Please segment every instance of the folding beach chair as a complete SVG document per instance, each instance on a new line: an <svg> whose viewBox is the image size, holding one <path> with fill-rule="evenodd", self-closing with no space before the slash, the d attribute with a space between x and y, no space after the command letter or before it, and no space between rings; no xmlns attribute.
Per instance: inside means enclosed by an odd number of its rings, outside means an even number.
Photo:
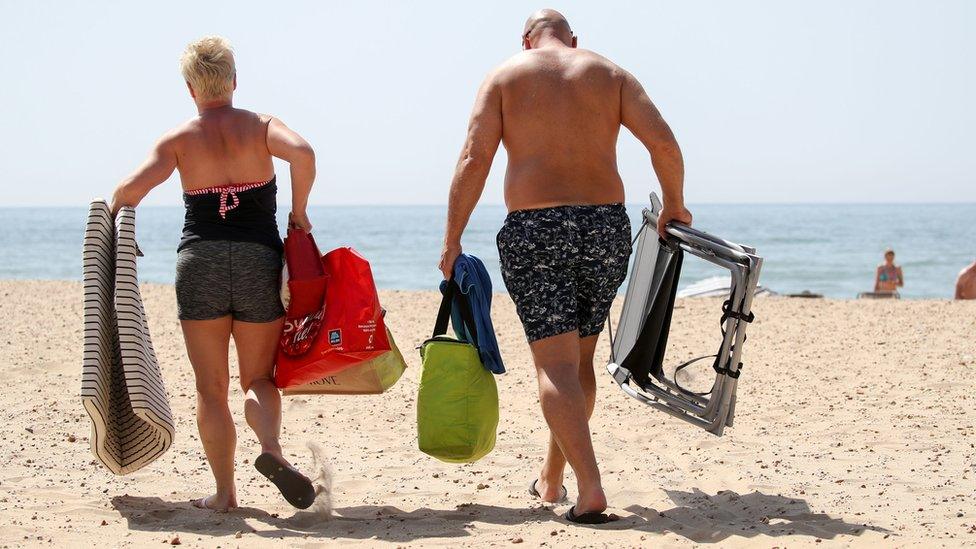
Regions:
<svg viewBox="0 0 976 549"><path fill-rule="evenodd" d="M753 319L751 308L763 261L753 248L736 244L680 224L668 224L666 242L660 239L655 228L662 206L656 194L651 193L651 209L643 209L643 222L637 237L629 280L620 320L615 334L611 331L611 359L606 369L624 392L646 404L701 427L718 436L722 435L725 427L733 424L737 382L742 368L741 357L746 327ZM678 282L685 252L731 271L731 285L728 298L722 305L720 319L722 339L715 354L697 358L677 366L675 373L699 360L712 359L715 379L709 392L697 393L684 388L665 375L663 365Z"/></svg>

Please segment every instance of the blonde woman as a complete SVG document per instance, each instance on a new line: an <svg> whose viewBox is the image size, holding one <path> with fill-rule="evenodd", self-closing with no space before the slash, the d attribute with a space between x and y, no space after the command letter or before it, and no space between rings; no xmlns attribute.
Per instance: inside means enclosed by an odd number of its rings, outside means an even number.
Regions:
<svg viewBox="0 0 976 549"><path fill-rule="evenodd" d="M225 39L213 35L189 44L181 58L181 71L199 114L161 137L143 165L118 186L113 195L112 212L123 206L136 206L151 189L168 179L175 169L179 172L186 209L184 229L178 249L176 288L178 310L188 355L196 378L198 428L204 449L216 481L216 493L193 502L198 507L223 511L238 506L234 476L236 433L228 402L229 378L229 339L233 337L237 349L246 420L260 442L262 451L254 465L277 486L291 505L304 508L311 504L315 493L310 481L284 459L280 444L281 400L272 378L277 343L282 329L283 310L278 291L282 262L282 243L276 221L276 184L272 156L289 162L293 199L288 222L307 231L311 229L305 210L315 175L315 156L309 143L274 117L233 107L233 96L237 83L233 51Z"/></svg>

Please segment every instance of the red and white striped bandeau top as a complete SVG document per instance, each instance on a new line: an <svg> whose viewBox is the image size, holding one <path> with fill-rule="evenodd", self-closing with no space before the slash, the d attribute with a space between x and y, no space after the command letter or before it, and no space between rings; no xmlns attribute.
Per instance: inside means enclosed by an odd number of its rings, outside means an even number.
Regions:
<svg viewBox="0 0 976 549"><path fill-rule="evenodd" d="M232 210L238 206L240 202L236 193L250 190L265 186L272 182L276 179L273 176L271 180L260 182L243 183L223 185L185 191L184 194L192 196L211 194L220 194L219 207L219 213L222 219L226 219L226 212ZM228 205L227 200L229 196L232 200L232 204Z"/></svg>

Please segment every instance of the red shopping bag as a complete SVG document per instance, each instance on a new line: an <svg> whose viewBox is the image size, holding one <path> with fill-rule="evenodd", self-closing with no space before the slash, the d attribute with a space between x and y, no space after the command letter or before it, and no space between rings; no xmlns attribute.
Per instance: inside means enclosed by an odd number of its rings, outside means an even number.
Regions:
<svg viewBox="0 0 976 549"><path fill-rule="evenodd" d="M324 394L353 395L376 394L384 393L398 381L407 367L406 363L395 342L391 333L387 329L387 335L390 342L391 350L382 354L376 358L348 367L337 373L329 374L322 378L305 384L289 387L283 390L283 395Z"/></svg>
<svg viewBox="0 0 976 549"><path fill-rule="evenodd" d="M368 261L352 248L344 247L332 251L320 258L324 283L323 299L315 309L319 286L315 269L305 269L307 259L295 259L296 264L301 263L297 276L308 278L289 278L288 285L291 297L277 357L275 383L280 388L295 387L319 380L350 367L375 358L391 350L378 297ZM291 253L306 257L308 244L293 244ZM305 238L289 231L285 252L291 277L288 240Z"/></svg>
<svg viewBox="0 0 976 549"><path fill-rule="evenodd" d="M326 277L322 263L321 254L311 234L299 229L289 229L284 242L286 265L287 269L289 298L287 317L292 318L302 317L318 311L322 308L325 291Z"/></svg>

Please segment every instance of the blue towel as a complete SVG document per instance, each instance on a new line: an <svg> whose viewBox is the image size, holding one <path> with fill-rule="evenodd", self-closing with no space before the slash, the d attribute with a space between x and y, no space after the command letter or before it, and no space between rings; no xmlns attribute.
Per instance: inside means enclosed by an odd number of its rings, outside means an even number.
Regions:
<svg viewBox="0 0 976 549"><path fill-rule="evenodd" d="M461 291L456 294L452 309L452 322L457 338L475 345L485 368L495 374L501 374L505 371L490 315L492 292L491 279L482 261L473 255L462 253L454 263L453 280ZM476 342L464 325L461 316L461 308L457 301L461 299L466 299L474 318L477 335ZM441 288L443 292L448 281L444 281Z"/></svg>

